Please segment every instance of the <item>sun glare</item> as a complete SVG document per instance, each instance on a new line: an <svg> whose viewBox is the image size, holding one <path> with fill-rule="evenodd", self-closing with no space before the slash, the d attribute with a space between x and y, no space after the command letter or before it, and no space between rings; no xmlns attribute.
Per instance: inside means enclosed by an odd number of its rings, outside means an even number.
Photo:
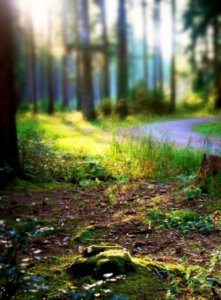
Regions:
<svg viewBox="0 0 221 300"><path fill-rule="evenodd" d="M56 0L17 0L20 14L29 17L33 20L34 27L36 32L44 34L47 29L48 17L49 13L53 15L56 11L58 9L59 5L58 5L60 1Z"/></svg>

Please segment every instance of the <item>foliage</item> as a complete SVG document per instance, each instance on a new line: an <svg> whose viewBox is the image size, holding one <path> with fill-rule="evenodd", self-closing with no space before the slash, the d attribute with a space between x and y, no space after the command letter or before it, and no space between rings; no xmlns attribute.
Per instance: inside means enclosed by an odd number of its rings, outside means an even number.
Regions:
<svg viewBox="0 0 221 300"><path fill-rule="evenodd" d="M116 109L115 107L116 115L121 119L123 119L127 117L129 113L127 101L124 99L119 99L116 104Z"/></svg>
<svg viewBox="0 0 221 300"><path fill-rule="evenodd" d="M0 241L3 251L0 256L0 279L1 287L0 291L1 299L12 299L16 292L20 290L24 290L30 293L38 294L47 289L44 283L44 277L29 272L28 268L31 261L33 264L33 260L39 260L40 250L34 248L31 253L28 244L30 236L34 236L36 233L36 226L35 221L28 219L17 219L15 225L12 229L5 221L1 221L0 226Z"/></svg>
<svg viewBox="0 0 221 300"><path fill-rule="evenodd" d="M216 231L221 229L221 220L219 212L215 212L214 214L210 214L205 216L201 216L196 212L188 210L180 209L182 210L175 210L171 212L164 214L160 213L157 209L152 209L147 213L148 218L156 224L161 228L177 228L184 233L191 231L197 231L203 233L207 233Z"/></svg>
<svg viewBox="0 0 221 300"><path fill-rule="evenodd" d="M107 117L108 115L109 117L112 113L113 107L111 99L107 98L104 98L102 102L100 108L102 114Z"/></svg>
<svg viewBox="0 0 221 300"><path fill-rule="evenodd" d="M139 85L133 89L131 93L132 103L133 107L133 111L136 113L143 113L143 112L147 113L151 113L164 114L169 112L169 104L165 101L166 99L165 95L160 91L159 90L153 91L148 91L143 85Z"/></svg>

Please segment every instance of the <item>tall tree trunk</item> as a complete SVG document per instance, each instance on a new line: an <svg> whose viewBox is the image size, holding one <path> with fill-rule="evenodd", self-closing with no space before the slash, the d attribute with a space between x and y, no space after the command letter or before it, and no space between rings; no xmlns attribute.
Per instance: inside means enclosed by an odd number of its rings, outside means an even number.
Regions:
<svg viewBox="0 0 221 300"><path fill-rule="evenodd" d="M171 104L171 112L174 112L176 107L176 0L172 0L172 48L171 67L171 100L170 98Z"/></svg>
<svg viewBox="0 0 221 300"><path fill-rule="evenodd" d="M75 75L76 97L76 109L77 111L81 111L82 101L82 63L81 50L77 48L76 47L75 66ZM75 23L74 21L75 29L75 41L78 43L80 43L80 21L79 16L81 12L81 9L79 0L74 0L75 8L74 13L74 17Z"/></svg>
<svg viewBox="0 0 221 300"><path fill-rule="evenodd" d="M4 171L4 167L11 171L19 171L19 163L16 130L15 114L16 110L14 82L13 65L13 47L12 4L12 0L0 0L0 9L1 13L0 22L0 64L1 68L0 77L0 139L1 143L0 150L0 174Z"/></svg>
<svg viewBox="0 0 221 300"><path fill-rule="evenodd" d="M214 19L213 26L214 31L213 35L214 59L214 80L216 97L215 100L215 107L216 109L221 108L221 56L220 33L220 26L218 17Z"/></svg>
<svg viewBox="0 0 221 300"><path fill-rule="evenodd" d="M147 4L146 0L143 0L141 4L142 5L143 25L143 59L144 77L144 84L148 91L149 88L148 79L148 50L147 33Z"/></svg>
<svg viewBox="0 0 221 300"><path fill-rule="evenodd" d="M92 62L90 48L90 38L89 17L88 4L88 0L80 0L80 7L81 27L80 36L83 46L81 55L82 59L82 100L81 106L83 114L86 119L92 119L96 117L94 103L93 87L92 72Z"/></svg>
<svg viewBox="0 0 221 300"><path fill-rule="evenodd" d="M118 101L122 98L126 98L128 94L128 59L127 38L127 24L126 15L125 0L119 0L118 13L118 80Z"/></svg>
<svg viewBox="0 0 221 300"><path fill-rule="evenodd" d="M63 0L62 6L63 4L62 15L62 33L63 37L64 51L62 61L62 85L63 107L65 108L67 107L69 102L68 95L68 56L66 50L67 41L66 32L66 21L65 23L66 15L66 2Z"/></svg>
<svg viewBox="0 0 221 300"><path fill-rule="evenodd" d="M162 62L161 43L161 25L160 6L161 0L155 0L154 7L154 30L155 28L154 37L154 84L154 88L162 93L163 91L163 71Z"/></svg>
<svg viewBox="0 0 221 300"><path fill-rule="evenodd" d="M99 0L100 11L101 13L102 33L102 37L104 49L104 53L103 72L103 82L102 86L103 90L103 97L105 97L109 98L110 96L110 83L109 64L110 59L109 54L109 44L107 30L106 10L105 9L105 0Z"/></svg>
<svg viewBox="0 0 221 300"><path fill-rule="evenodd" d="M30 62L29 63L30 80L31 94L31 98L33 106L33 112L34 114L37 113L37 89L36 62L36 58L35 39L35 34L33 26L33 21L31 18L31 16L27 17L30 19L28 20L29 26L29 53L30 51L29 58Z"/></svg>
<svg viewBox="0 0 221 300"><path fill-rule="evenodd" d="M48 12L48 50L47 48L48 54L48 114L50 114L50 115L54 113L54 88L53 71L53 62L52 47L52 43L51 26L52 28L51 20L51 16L49 10Z"/></svg>
<svg viewBox="0 0 221 300"><path fill-rule="evenodd" d="M76 107L77 111L81 111L82 101L82 81L81 83L82 78L81 61L82 61L81 54L79 50L77 50L75 63L76 65L76 96L77 100Z"/></svg>

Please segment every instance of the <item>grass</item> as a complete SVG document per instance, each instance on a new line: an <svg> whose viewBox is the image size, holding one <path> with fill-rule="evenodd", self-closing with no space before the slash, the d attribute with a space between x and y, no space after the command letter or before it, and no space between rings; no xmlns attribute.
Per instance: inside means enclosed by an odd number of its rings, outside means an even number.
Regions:
<svg viewBox="0 0 221 300"><path fill-rule="evenodd" d="M122 121L115 119L100 119L93 122L86 122L79 113L59 113L54 116L49 117L44 114L40 114L34 117L29 113L18 115L18 134L21 140L21 157L23 157L23 163L28 171L35 178L61 179L66 181L79 183L83 180L92 180L108 178L116 178L123 183L130 178L141 178L145 177L149 178L162 179L174 177L180 174L190 175L196 173L201 160L201 152L194 151L189 147L177 149L173 143L167 142L158 143L150 136L137 140L133 138L118 136L114 133L118 127L128 127L137 126L145 123L159 121L159 118L140 116L136 117L132 116Z"/></svg>
<svg viewBox="0 0 221 300"><path fill-rule="evenodd" d="M201 133L213 136L221 136L221 122L219 121L214 121L212 122L206 123L197 125L193 127L193 131L194 130Z"/></svg>
<svg viewBox="0 0 221 300"><path fill-rule="evenodd" d="M52 143L51 147L55 150L64 151L72 154L91 155L102 155L111 143L113 135L118 128L125 128L137 126L149 123L171 120L171 119L188 118L200 116L201 115L187 115L181 114L161 116L146 115L128 116L125 120L120 120L115 117L107 118L106 119L100 118L94 121L90 122L85 121L80 113L73 112L71 113L68 112L64 113L60 112L50 117L48 115L41 113L35 116L30 113L18 113L17 118L18 136L23 137L28 135L34 138L36 134L42 134L48 141Z"/></svg>

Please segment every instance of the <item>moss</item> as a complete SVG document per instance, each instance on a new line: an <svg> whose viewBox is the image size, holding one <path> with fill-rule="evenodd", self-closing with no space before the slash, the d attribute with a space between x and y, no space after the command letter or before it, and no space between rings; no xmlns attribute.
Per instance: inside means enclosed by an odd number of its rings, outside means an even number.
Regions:
<svg viewBox="0 0 221 300"><path fill-rule="evenodd" d="M96 233L93 227L94 226L88 226L84 228L80 230L78 230L80 231L76 233L72 239L72 242L80 242L80 243L84 242L88 240L92 240L95 239L96 235Z"/></svg>
<svg viewBox="0 0 221 300"><path fill-rule="evenodd" d="M29 270L30 274L38 275L44 278L44 283L47 287L47 289L41 292L41 296L35 295L31 293L26 293L22 290L20 290L15 299L21 299L25 300L34 299L54 299L52 300L59 299L66 299L62 295L62 290L74 290L74 285L73 278L65 271L67 267L70 263L76 256L71 255L69 256L65 256L58 260L53 260L48 263L44 263L34 267Z"/></svg>
<svg viewBox="0 0 221 300"><path fill-rule="evenodd" d="M67 268L68 273L77 278L84 276L102 277L103 274L108 273L113 273L114 275L125 274L135 270L133 263L130 256L128 252L119 247L112 247L114 248L104 246L102 247L93 246L91 253L89 250L89 256L84 254L76 257L74 261L69 268Z"/></svg>
<svg viewBox="0 0 221 300"><path fill-rule="evenodd" d="M144 300L149 299L147 300L165 299L165 289L162 281L157 278L155 274L146 268L142 267L137 267L136 273L128 275L125 280L111 286L113 293L117 295L123 295L127 297L127 299L134 300Z"/></svg>

